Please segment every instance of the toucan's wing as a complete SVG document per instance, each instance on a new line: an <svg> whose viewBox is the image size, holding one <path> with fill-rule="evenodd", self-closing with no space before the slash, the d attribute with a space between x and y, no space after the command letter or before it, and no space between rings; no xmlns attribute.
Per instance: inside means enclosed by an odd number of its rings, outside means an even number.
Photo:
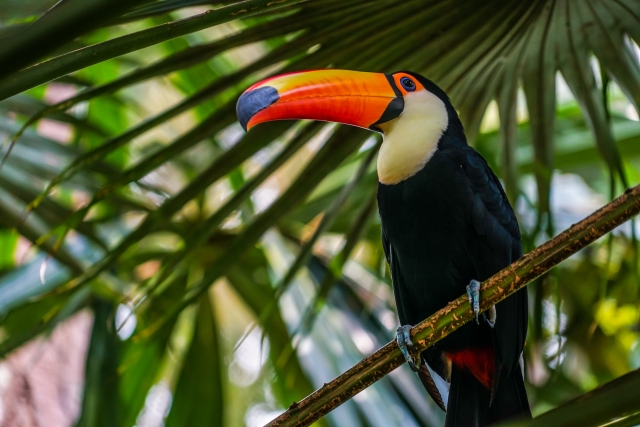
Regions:
<svg viewBox="0 0 640 427"><path fill-rule="evenodd" d="M473 195L471 204L468 208L476 236L469 245L468 252L479 280L485 280L521 257L522 253L520 232L516 217L499 181L483 158L471 146L463 150L461 162L465 173L468 178ZM527 326L527 297L526 288L517 292L496 306L497 316L494 334L497 363L505 367L508 373L517 367L526 336Z"/></svg>
<svg viewBox="0 0 640 427"><path fill-rule="evenodd" d="M391 268L391 249L389 241L387 237L385 229L383 225L381 226L382 236L382 243L383 249L387 262Z"/></svg>
<svg viewBox="0 0 640 427"><path fill-rule="evenodd" d="M399 292L395 292L395 287L399 286L398 282L400 280L398 261L393 248L390 243L383 224L382 229L382 243L384 252L390 269L394 291L397 313L401 322L405 322L407 318L407 309L404 304L404 301L400 297Z"/></svg>
<svg viewBox="0 0 640 427"><path fill-rule="evenodd" d="M445 366L443 365L441 356L439 351L433 348L431 348L423 352L421 357L418 375L425 389L437 405L446 413L446 406L427 366L427 360L431 366L442 378L448 378L448 373ZM385 255L391 271L393 279L395 269L394 264L398 261L394 259L393 250L387 238L384 227L382 227L382 243ZM404 308L401 300L398 299L396 294L396 304L399 316L402 320L404 317ZM397 274L395 277L398 278Z"/></svg>
<svg viewBox="0 0 640 427"><path fill-rule="evenodd" d="M473 227L477 234L484 237L485 244L493 251L495 263L507 262L507 265L522 255L520 231L516 217L499 181L484 159L472 147L467 147L464 151L466 155L464 169L474 194L472 212Z"/></svg>

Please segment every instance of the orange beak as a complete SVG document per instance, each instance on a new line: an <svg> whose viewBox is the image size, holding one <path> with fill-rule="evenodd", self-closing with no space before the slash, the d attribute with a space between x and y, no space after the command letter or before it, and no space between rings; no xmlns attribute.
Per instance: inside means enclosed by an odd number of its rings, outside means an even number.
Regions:
<svg viewBox="0 0 640 427"><path fill-rule="evenodd" d="M405 106L401 92L396 88L392 77L382 73L373 73L328 69L297 72L281 75L266 79L252 86L243 93L237 102L237 116L243 128L247 130L260 123L276 120L299 119L307 119L341 123L378 131L377 125L384 123L400 115Z"/></svg>

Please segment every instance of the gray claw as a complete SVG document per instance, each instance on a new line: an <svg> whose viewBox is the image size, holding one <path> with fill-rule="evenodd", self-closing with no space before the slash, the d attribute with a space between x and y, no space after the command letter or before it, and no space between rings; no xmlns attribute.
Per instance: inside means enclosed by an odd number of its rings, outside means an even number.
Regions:
<svg viewBox="0 0 640 427"><path fill-rule="evenodd" d="M484 317L490 327L494 329L496 321L497 315L495 305L493 305L488 311L489 315Z"/></svg>
<svg viewBox="0 0 640 427"><path fill-rule="evenodd" d="M480 283L476 280L471 280L470 284L466 288L470 303L472 307L473 312L475 316L475 320L476 324L479 324L478 315L479 317L479 310L480 300L479 295Z"/></svg>
<svg viewBox="0 0 640 427"><path fill-rule="evenodd" d="M411 352L413 349L413 345L411 340L410 333L412 326L410 325L404 325L397 328L397 334L396 338L398 346L400 349L406 361L414 372L419 372L419 368L420 362L418 358L417 363L411 354Z"/></svg>

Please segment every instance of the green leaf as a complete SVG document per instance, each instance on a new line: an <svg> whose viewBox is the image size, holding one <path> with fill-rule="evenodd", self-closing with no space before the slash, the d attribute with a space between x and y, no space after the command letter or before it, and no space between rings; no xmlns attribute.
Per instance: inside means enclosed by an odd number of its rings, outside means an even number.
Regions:
<svg viewBox="0 0 640 427"><path fill-rule="evenodd" d="M615 16L609 11L607 2L589 2L584 4L577 3L582 16L583 25L591 29L584 33L600 63L622 89L627 97L634 103L637 110L640 105L640 67L629 45L624 39L624 29Z"/></svg>
<svg viewBox="0 0 640 427"><path fill-rule="evenodd" d="M0 225L10 228L15 227L19 233L33 243L37 242L45 231L35 223L31 217L24 222L17 210L7 202L0 199ZM77 258L70 254L63 246L54 251L55 239L49 239L41 245L43 249L52 254L53 257L76 273L80 273L84 268Z"/></svg>
<svg viewBox="0 0 640 427"><path fill-rule="evenodd" d="M301 174L301 178L292 184L283 195L258 217L231 243L226 252L222 254L205 274L202 280L189 291L181 305L188 304L210 286L213 281L222 275L238 256L246 252L270 226L274 224L277 218L289 211L298 201L309 195L315 186L325 177L329 170L338 164L364 140L368 135L357 129L340 127L326 143Z"/></svg>
<svg viewBox="0 0 640 427"><path fill-rule="evenodd" d="M277 306L270 317L262 323L265 333L269 340L269 357L274 368L277 381L274 388L276 396L284 407L294 400L298 400L310 393L314 388L308 376L303 369L298 356L292 344L292 339L280 310ZM233 288L252 311L256 318L263 313L274 296L273 290L265 286L259 286L251 276L247 269L236 265L229 268L226 275Z"/></svg>
<svg viewBox="0 0 640 427"><path fill-rule="evenodd" d="M186 48L178 53L166 57L149 66L141 67L125 75L107 83L88 88L78 94L56 104L42 109L32 116L25 126L55 112L65 110L81 102L107 94L113 93L124 88L144 81L151 78L171 73L175 71L189 68L201 63L227 50L264 39L284 35L299 29L299 19L313 18L312 23L316 20L330 24L329 17L322 13L316 13L310 17L305 13L279 19L276 26L272 23L248 28L244 31L214 42ZM213 84L216 89L200 91L209 97L235 81L239 81L259 67L250 67L231 80L227 78ZM292 42L288 42L287 55L291 55L295 49ZM10 102L14 97L2 102ZM260 60L259 64L264 64L264 60ZM164 116L165 120L173 116Z"/></svg>
<svg viewBox="0 0 640 427"><path fill-rule="evenodd" d="M268 178L304 144L312 137L320 126L316 123L308 126L291 140L285 149L271 162L266 166L254 177L237 191L234 196L201 224L189 235L185 237L185 249L168 258L163 266L163 273L153 280L159 284L162 280L166 279L168 273L181 263L188 255L192 254L200 247L206 243L208 239L220 226L223 221L246 200L253 191ZM149 291L152 292L153 288Z"/></svg>
<svg viewBox="0 0 640 427"><path fill-rule="evenodd" d="M85 380L81 415L75 427L96 427L120 425L120 416L118 404L119 377L118 370L121 342L115 330L113 319L115 308L113 304L105 301L97 300L93 305L94 320L85 367Z"/></svg>
<svg viewBox="0 0 640 427"><path fill-rule="evenodd" d="M500 170L503 181L505 185L505 191L511 203L515 203L519 194L518 173L516 156L517 142L517 96L518 92L517 69L521 62L525 49L521 47L521 53L518 55L512 55L504 69L502 83L498 89L497 94L499 113L500 126L499 130L500 140L500 145L502 152L500 159ZM526 39L523 44L527 43L528 39Z"/></svg>
<svg viewBox="0 0 640 427"><path fill-rule="evenodd" d="M15 264L14 256L14 252L18 242L18 234L14 231L6 228L2 230L0 227L0 271L5 270L12 268Z"/></svg>
<svg viewBox="0 0 640 427"><path fill-rule="evenodd" d="M70 292L63 292L48 297L14 307L7 313L3 310L0 314L2 322L2 330L5 335L0 340L0 357L4 358L9 354L18 348L47 330L49 321L58 313L59 313L69 297Z"/></svg>
<svg viewBox="0 0 640 427"><path fill-rule="evenodd" d="M324 213L321 220L313 234L302 246L298 255L283 278L278 286L278 290L276 298L283 294L301 267L307 264L312 252L313 247L317 241L319 237L331 227L336 219L340 210L347 199L351 196L354 189L362 179L374 158L381 141L373 147L366 158L362 160L361 164L356 173L348 184L344 186L338 195L333 199L331 204ZM358 232L358 238L360 237Z"/></svg>
<svg viewBox="0 0 640 427"><path fill-rule="evenodd" d="M635 370L584 395L527 422L511 423L510 426L526 427L542 426L549 427L573 425L586 427L608 425L614 420L627 417L640 412L640 402L637 398L637 390L640 385L640 370Z"/></svg>
<svg viewBox="0 0 640 427"><path fill-rule="evenodd" d="M58 47L99 26L111 18L146 0L63 0L58 3L37 20L29 26L28 30L19 32L12 38L11 43L4 43L0 45L0 60L4 65L0 71L0 79L7 77L16 71L31 64Z"/></svg>
<svg viewBox="0 0 640 427"><path fill-rule="evenodd" d="M607 120L604 104L601 94L596 85L595 77L589 62L588 52L582 29L583 24L579 18L577 8L566 7L565 21L570 23L566 36L559 39L558 49L566 50L569 54L563 62L559 63L559 67L578 102L586 115L588 123L595 137L595 141L610 169L618 174L626 187L626 182L619 152L617 148Z"/></svg>
<svg viewBox="0 0 640 427"><path fill-rule="evenodd" d="M550 189L553 170L553 147L555 125L556 89L556 70L554 38L564 22L561 18L558 10L560 6L554 3L546 3L533 28L524 62L523 81L523 87L526 97L531 125L531 131L534 149L534 170L537 187L537 204L538 223L536 229L540 228L545 217L547 221L547 233L552 235L552 220L550 216Z"/></svg>
<svg viewBox="0 0 640 427"><path fill-rule="evenodd" d="M145 404L146 398L151 388L161 377L161 369L170 349L169 345L171 338L175 332L178 316L168 316L163 325L153 335L137 339L132 338L123 343L120 364L118 368L120 375L120 394L119 405L122 416L121 426L130 427L136 426L136 421ZM183 292L186 285L186 277L183 275L178 278L177 285L168 294L169 299L175 298ZM153 306L150 314L151 318L164 316L167 306L158 303ZM137 317L138 328L144 327L144 319Z"/></svg>
<svg viewBox="0 0 640 427"><path fill-rule="evenodd" d="M198 311L193 338L182 368L174 393L171 409L165 422L166 427L189 425L196 427L223 426L224 414L223 362L214 311L208 294L204 294L199 300Z"/></svg>
<svg viewBox="0 0 640 427"><path fill-rule="evenodd" d="M345 243L339 252L330 261L325 275L320 283L316 296L309 306L300 326L301 332L306 334L310 331L317 316L319 306L325 303L326 299L338 280L342 277L344 266L356 245L360 241L369 225L373 215L377 206L376 194L374 191L367 203L362 206L358 212L349 231L345 236Z"/></svg>
<svg viewBox="0 0 640 427"><path fill-rule="evenodd" d="M157 44L161 42L194 32L235 19L249 17L260 13L273 11L283 7L302 2L304 0L286 0L275 2L271 0L248 0L205 12L189 18L164 24L71 52L29 68L4 79L0 83L0 100L7 98L28 89L62 76L112 58Z"/></svg>

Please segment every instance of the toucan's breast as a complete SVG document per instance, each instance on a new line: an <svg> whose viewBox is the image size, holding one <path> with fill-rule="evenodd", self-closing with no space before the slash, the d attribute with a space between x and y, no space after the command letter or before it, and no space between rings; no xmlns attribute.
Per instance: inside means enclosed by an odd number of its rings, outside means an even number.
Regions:
<svg viewBox="0 0 640 427"><path fill-rule="evenodd" d="M448 126L449 117L445 106L440 99L430 92L424 90L405 95L403 112L399 117L385 124L378 126L383 130L384 140L379 152L377 165L379 181L384 184L393 185L403 181L419 172L431 158L437 149L438 143Z"/></svg>
<svg viewBox="0 0 640 427"><path fill-rule="evenodd" d="M473 196L465 173L456 161L455 150L437 150L432 157L418 173L394 185L378 184L378 202L382 226L387 240L393 252L392 278L401 324L414 324L418 323L466 292L466 285L477 276L472 260L469 256L469 236L475 236L469 213L472 208ZM457 351L474 342L482 343L487 337L480 337L474 329L475 325L464 325L457 333L448 337L441 344L451 351Z"/></svg>

